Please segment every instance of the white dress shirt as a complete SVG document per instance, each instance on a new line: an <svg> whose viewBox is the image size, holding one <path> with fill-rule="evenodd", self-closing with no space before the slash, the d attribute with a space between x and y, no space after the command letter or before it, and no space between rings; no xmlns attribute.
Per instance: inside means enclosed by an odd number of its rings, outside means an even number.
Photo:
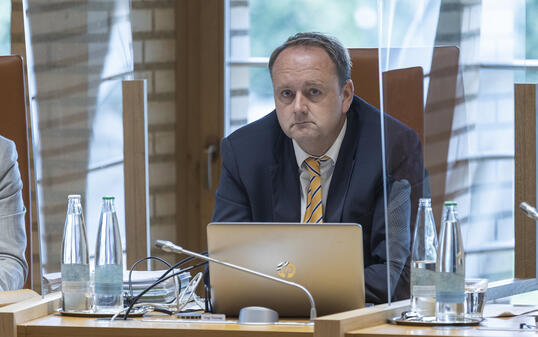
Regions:
<svg viewBox="0 0 538 337"><path fill-rule="evenodd" d="M345 133L347 125L347 119L346 119L339 134L333 144L325 154L319 157L327 156L330 159L321 163L320 167L322 196L323 216L325 216L325 207L328 195L329 188L332 176L339 152ZM296 159L299 169L301 188L301 217L298 221L302 222L306 208L306 198L308 191L310 175L307 169L306 169L304 161L308 158L312 156L304 151L295 140L292 140Z"/></svg>

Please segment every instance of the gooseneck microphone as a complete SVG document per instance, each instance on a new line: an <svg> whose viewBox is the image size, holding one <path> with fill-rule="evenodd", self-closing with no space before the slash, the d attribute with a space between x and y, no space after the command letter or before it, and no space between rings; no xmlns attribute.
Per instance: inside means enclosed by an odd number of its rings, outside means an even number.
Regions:
<svg viewBox="0 0 538 337"><path fill-rule="evenodd" d="M159 248L166 252L189 255L206 261L209 261L252 274L275 281L281 283L296 287L302 290L307 296L310 302L311 307L310 312L310 320L312 321L316 318L317 314L313 297L309 291L304 287L296 283L280 279L276 277L262 273L243 267L219 260L206 256L187 250L169 241L159 240L155 240L155 247Z"/></svg>
<svg viewBox="0 0 538 337"><path fill-rule="evenodd" d="M522 202L521 204L520 202L520 207L525 214L526 215L530 218L536 221L538 221L538 212L535 208L531 206L527 203L526 202Z"/></svg>

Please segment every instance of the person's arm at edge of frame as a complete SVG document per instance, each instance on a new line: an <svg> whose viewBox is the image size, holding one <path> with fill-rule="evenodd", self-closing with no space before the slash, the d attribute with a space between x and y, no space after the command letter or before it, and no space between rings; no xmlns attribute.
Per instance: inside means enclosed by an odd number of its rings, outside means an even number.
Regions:
<svg viewBox="0 0 538 337"><path fill-rule="evenodd" d="M23 287L28 273L28 265L24 255L26 246L25 219L26 210L22 198L22 183L17 163L17 155L14 143L8 140L4 151L0 148L0 157L4 164L0 165L0 229L3 233L0 239L0 291L19 289ZM6 139L0 139L0 142L6 142Z"/></svg>

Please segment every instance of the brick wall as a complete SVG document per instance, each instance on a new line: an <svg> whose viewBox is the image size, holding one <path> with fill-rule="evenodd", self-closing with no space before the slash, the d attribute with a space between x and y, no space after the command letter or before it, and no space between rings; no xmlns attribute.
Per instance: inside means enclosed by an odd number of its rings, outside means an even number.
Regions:
<svg viewBox="0 0 538 337"><path fill-rule="evenodd" d="M231 65L229 74L230 80L230 102L229 100L230 118L225 123L227 132L230 133L247 124L248 120L250 76L251 67L240 65ZM250 24L249 5L248 1L242 0L230 0L230 20L229 24L230 28L230 39L229 43L230 47L230 56L232 60L244 60L250 57L250 38L249 34Z"/></svg>
<svg viewBox="0 0 538 337"><path fill-rule="evenodd" d="M87 188L88 146L92 133L92 124L96 106L95 99L101 83L99 76L107 53L108 33L113 22L119 18L113 18L114 4L109 1L51 1L46 3L30 0L32 36L37 94L37 105L39 113L37 123L40 139L43 175L39 182L42 238L47 242L43 257L47 262L45 266L49 272L59 271L60 249L67 195L76 192L84 194ZM134 77L148 79L149 162L151 235L152 240L159 238L174 239L176 235L175 204L176 193L175 140L175 1L140 1L132 0L131 12L133 45ZM13 0L12 52L25 55L21 0ZM34 209L34 270L35 288L39 290L39 253L37 226L38 209ZM178 257L170 255L168 259L173 262ZM95 227L86 218L87 227ZM152 250L157 255L166 256L159 251Z"/></svg>
<svg viewBox="0 0 538 337"><path fill-rule="evenodd" d="M132 23L135 78L146 78L148 83L148 126L149 160L150 205L151 238L152 242L157 239L165 239L174 241L176 237L176 160L175 137L176 124L175 111L175 40L176 36L175 27L175 1L167 0L132 0L131 25ZM152 247L151 255L161 256L171 262L177 259L176 255L164 253L160 250Z"/></svg>

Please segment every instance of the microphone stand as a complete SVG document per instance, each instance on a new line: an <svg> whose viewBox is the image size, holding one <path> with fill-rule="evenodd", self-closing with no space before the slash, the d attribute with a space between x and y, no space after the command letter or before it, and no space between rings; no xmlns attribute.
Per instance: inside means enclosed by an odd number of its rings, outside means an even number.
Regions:
<svg viewBox="0 0 538 337"><path fill-rule="evenodd" d="M259 272L236 265L223 261L219 260L190 251L176 245L169 241L159 240L155 240L155 246L162 249L163 251L181 254L189 255L203 260L212 262L255 275L292 286L297 287L303 291L307 296L310 302L311 307L310 312L310 321L312 321L316 318L317 314L315 306L314 300L310 292L304 287L296 283L284 280Z"/></svg>
<svg viewBox="0 0 538 337"><path fill-rule="evenodd" d="M521 202L520 205L521 210L530 218L536 221L538 221L538 214L537 210L526 202Z"/></svg>
<svg viewBox="0 0 538 337"><path fill-rule="evenodd" d="M538 212L535 207L534 207L530 205L526 202L521 202L519 206L526 216L534 220L534 221L538 221ZM536 255L536 276L538 279L538 255ZM538 231L536 233L538 240ZM536 225L538 230L538 224L538 222Z"/></svg>

